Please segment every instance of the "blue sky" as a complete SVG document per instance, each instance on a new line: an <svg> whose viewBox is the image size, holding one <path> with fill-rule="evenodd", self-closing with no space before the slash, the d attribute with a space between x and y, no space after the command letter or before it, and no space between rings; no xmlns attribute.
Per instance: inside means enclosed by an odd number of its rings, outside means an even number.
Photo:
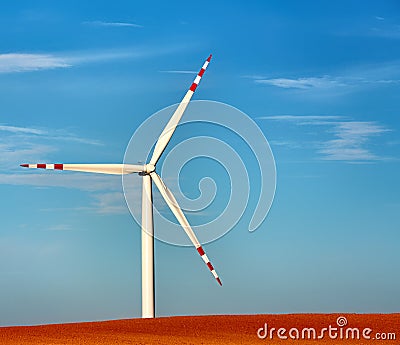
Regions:
<svg viewBox="0 0 400 345"><path fill-rule="evenodd" d="M148 5L129 1L89 2L18 1L2 3L0 9L0 198L2 224L0 228L0 325L27 324L140 317L140 232L124 203L120 177L60 173L37 173L20 169L19 164L27 162L121 162L130 137L138 126L153 113L180 100L207 56L212 53L213 59L194 98L225 102L242 110L258 124L269 141L275 157L277 169L277 189L273 206L262 227L252 234L247 231L252 210L247 210L238 225L220 240L204 246L225 284L222 289L215 283L193 249L156 243L156 290L158 315L313 312L398 312L400 308L399 292L400 190L398 179L400 172L400 119L400 8L398 2L319 1L219 2L172 2ZM225 176L217 171L217 180Z"/></svg>

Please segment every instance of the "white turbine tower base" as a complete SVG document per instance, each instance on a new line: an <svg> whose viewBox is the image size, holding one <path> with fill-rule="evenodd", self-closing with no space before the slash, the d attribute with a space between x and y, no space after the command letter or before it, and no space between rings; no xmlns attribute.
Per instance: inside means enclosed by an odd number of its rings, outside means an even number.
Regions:
<svg viewBox="0 0 400 345"><path fill-rule="evenodd" d="M151 178L148 174L143 176L142 205L142 229L141 233L142 239L142 318L154 318L155 314L155 308L154 277L154 238L153 215L152 192Z"/></svg>
<svg viewBox="0 0 400 345"><path fill-rule="evenodd" d="M190 225L172 193L165 184L159 175L155 171L157 163L169 142L201 79L211 59L211 54L204 64L182 100L159 137L149 163L144 165L122 164L21 164L22 167L56 170L66 170L84 172L122 175L126 174L139 173L143 178L142 201L141 239L142 247L142 318L155 318L154 268L154 236L153 213L152 190L152 180L159 190L166 203L173 213L203 260L218 283L222 285L221 281L213 266L208 258Z"/></svg>

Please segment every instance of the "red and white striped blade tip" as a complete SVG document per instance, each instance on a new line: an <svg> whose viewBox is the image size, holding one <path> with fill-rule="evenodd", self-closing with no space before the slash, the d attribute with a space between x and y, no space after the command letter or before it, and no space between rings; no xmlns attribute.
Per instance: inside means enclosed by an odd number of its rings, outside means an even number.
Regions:
<svg viewBox="0 0 400 345"><path fill-rule="evenodd" d="M20 164L21 167L27 167L28 169L29 165L30 164Z"/></svg>
<svg viewBox="0 0 400 345"><path fill-rule="evenodd" d="M207 59L207 60L209 63L212 57L212 54L211 53Z"/></svg>
<svg viewBox="0 0 400 345"><path fill-rule="evenodd" d="M199 254L203 260L206 265L209 269L213 275L214 277L220 285L221 287L222 285L222 283L219 277L209 259L202 247L203 246L200 246L196 248Z"/></svg>

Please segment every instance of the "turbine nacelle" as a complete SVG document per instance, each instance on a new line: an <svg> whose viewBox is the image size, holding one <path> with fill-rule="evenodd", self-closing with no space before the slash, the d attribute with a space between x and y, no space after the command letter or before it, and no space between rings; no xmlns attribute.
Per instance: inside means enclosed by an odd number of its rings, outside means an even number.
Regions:
<svg viewBox="0 0 400 345"><path fill-rule="evenodd" d="M141 176L151 175L150 174L154 172L155 172L155 165L151 164L146 164L142 166L142 170L137 173Z"/></svg>
<svg viewBox="0 0 400 345"><path fill-rule="evenodd" d="M148 174L149 174L155 171L155 165L151 164L145 164L144 167L144 172Z"/></svg>

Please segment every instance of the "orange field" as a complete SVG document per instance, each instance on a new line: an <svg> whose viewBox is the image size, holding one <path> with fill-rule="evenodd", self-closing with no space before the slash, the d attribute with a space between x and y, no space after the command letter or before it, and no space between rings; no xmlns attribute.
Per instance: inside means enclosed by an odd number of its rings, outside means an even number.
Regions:
<svg viewBox="0 0 400 345"><path fill-rule="evenodd" d="M134 319L110 321L34 326L0 327L0 345L47 344L80 344L84 345L95 344L246 344L269 344L274 343L287 344L291 343L302 344L344 344L348 343L357 344L400 344L400 314L291 314L283 315L236 315L167 317L152 319ZM338 326L337 320L340 316L345 317L345 325ZM264 338L265 333L265 323L269 334ZM359 339L350 339L354 336L356 338L359 331ZM315 329L315 334L310 328ZM336 335L336 339L330 338Z"/></svg>

